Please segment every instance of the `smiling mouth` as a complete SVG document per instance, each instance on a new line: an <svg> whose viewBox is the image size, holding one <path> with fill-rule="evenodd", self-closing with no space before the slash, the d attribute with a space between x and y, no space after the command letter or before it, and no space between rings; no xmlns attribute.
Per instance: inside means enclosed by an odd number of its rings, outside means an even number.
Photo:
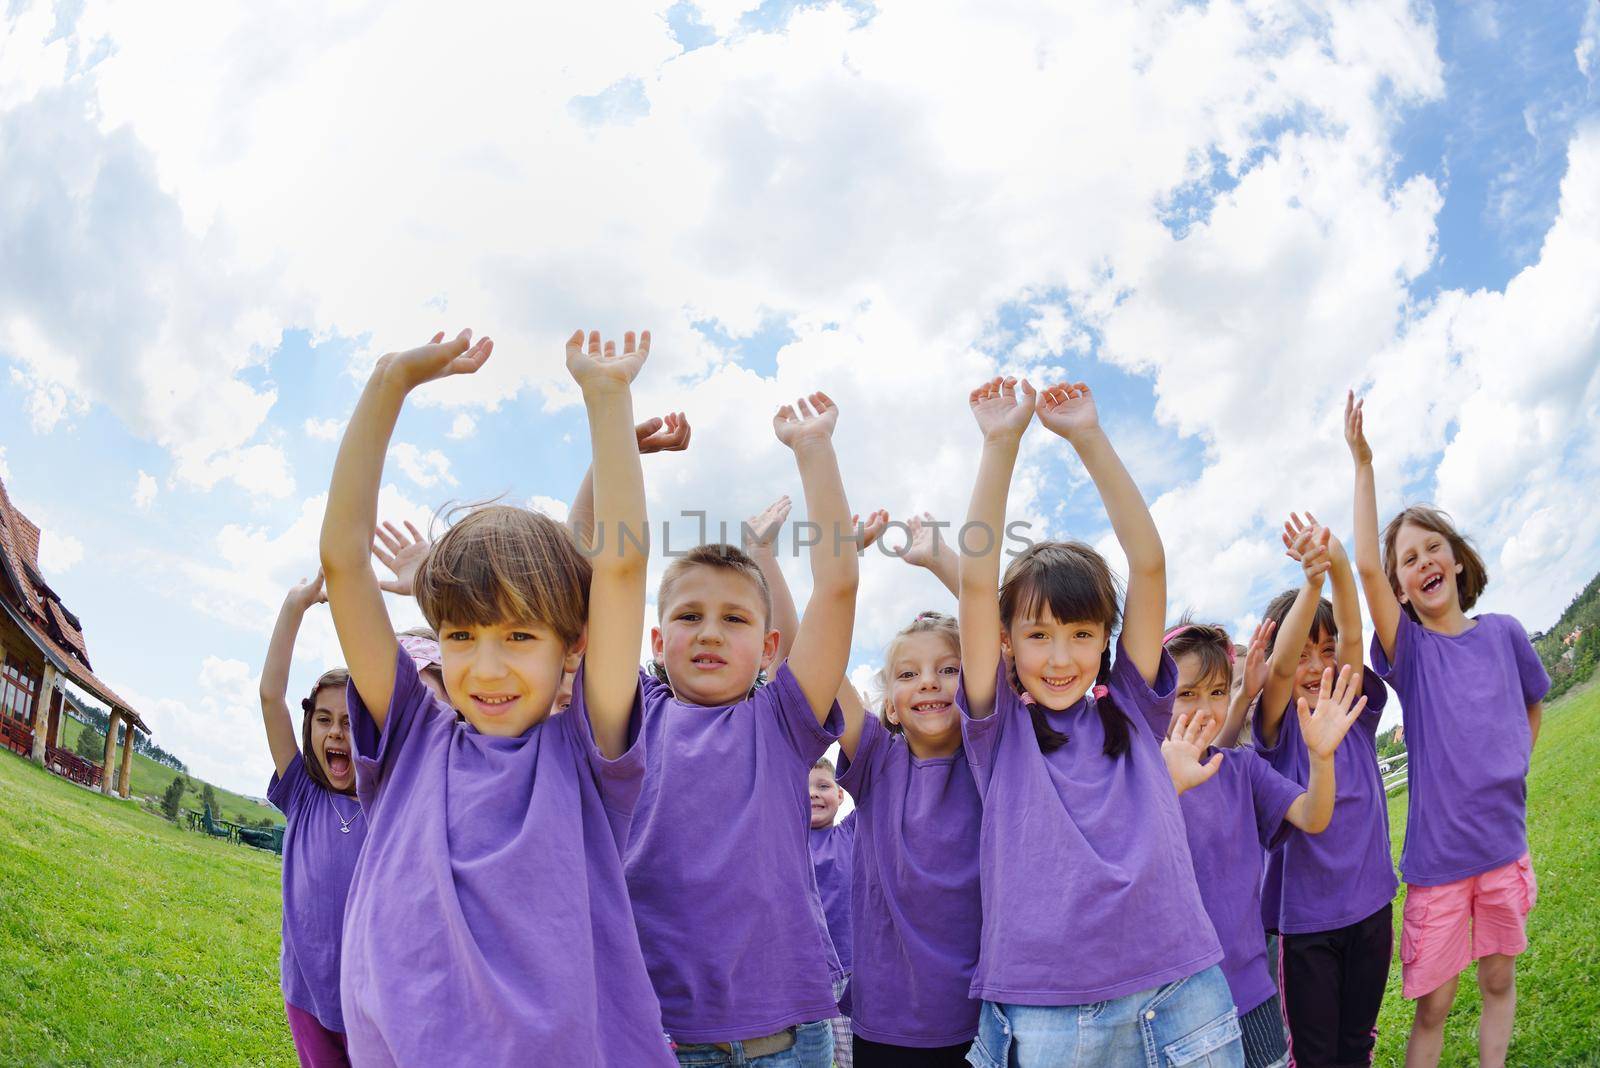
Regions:
<svg viewBox="0 0 1600 1068"><path fill-rule="evenodd" d="M470 698L481 713L490 716L504 715L517 702L517 695L474 695Z"/></svg>
<svg viewBox="0 0 1600 1068"><path fill-rule="evenodd" d="M1078 676L1054 677L1040 675L1041 680L1045 686L1053 690L1069 690L1077 683Z"/></svg>
<svg viewBox="0 0 1600 1068"><path fill-rule="evenodd" d="M911 705L911 712L918 714L934 714L948 710L953 702L946 700L934 700L918 702Z"/></svg>
<svg viewBox="0 0 1600 1068"><path fill-rule="evenodd" d="M702 653L692 658L691 664L700 670L714 670L727 666L727 660L715 655Z"/></svg>
<svg viewBox="0 0 1600 1068"><path fill-rule="evenodd" d="M349 751L338 747L325 747L323 752L325 766L330 778L341 779L348 775L351 769L351 760Z"/></svg>
<svg viewBox="0 0 1600 1068"><path fill-rule="evenodd" d="M1432 593L1439 589L1444 584L1444 576L1441 574L1436 574L1425 580L1421 586L1422 593Z"/></svg>

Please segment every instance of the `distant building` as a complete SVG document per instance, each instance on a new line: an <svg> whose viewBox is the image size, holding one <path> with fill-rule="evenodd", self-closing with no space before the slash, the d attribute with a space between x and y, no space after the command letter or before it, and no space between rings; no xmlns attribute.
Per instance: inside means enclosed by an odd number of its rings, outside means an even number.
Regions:
<svg viewBox="0 0 1600 1068"><path fill-rule="evenodd" d="M134 731L150 736L150 729L119 695L93 673L80 620L68 610L42 577L37 561L41 529L16 508L0 480L0 663L0 744L61 775L111 795L115 778L120 796L129 797ZM102 765L96 765L57 744L64 696L63 676L111 709ZM119 769L110 775L102 770L116 768L118 727L127 727Z"/></svg>

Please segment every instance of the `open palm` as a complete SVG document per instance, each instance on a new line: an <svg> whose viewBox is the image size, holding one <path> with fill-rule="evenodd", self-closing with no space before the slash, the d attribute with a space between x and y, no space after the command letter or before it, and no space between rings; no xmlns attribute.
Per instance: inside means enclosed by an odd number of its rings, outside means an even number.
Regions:
<svg viewBox="0 0 1600 1068"><path fill-rule="evenodd" d="M1002 438L1019 439L1026 429L1035 411L1037 393L1028 380L997 376L971 391L969 395L969 406L985 438Z"/></svg>
<svg viewBox="0 0 1600 1068"><path fill-rule="evenodd" d="M838 409L834 402L824 393L816 392L798 400L794 405L784 405L773 418L774 431L780 442L792 449L799 443L809 437L830 438L837 424Z"/></svg>
<svg viewBox="0 0 1600 1068"><path fill-rule="evenodd" d="M1065 438L1099 427L1098 413L1090 390L1085 382L1056 384L1041 392L1038 409L1040 422L1053 432Z"/></svg>
<svg viewBox="0 0 1600 1068"><path fill-rule="evenodd" d="M568 340L566 346L566 364L569 372L580 387L626 386L633 381L648 358L650 347L650 331L645 331L637 337L631 330L625 333L622 353L617 353L615 341L606 341L603 345L598 331L590 331L585 347L583 331L578 330Z"/></svg>
<svg viewBox="0 0 1600 1068"><path fill-rule="evenodd" d="M493 351L493 341L487 336L472 342L472 330L464 329L452 340L444 341L442 332L436 334L428 344L386 356L391 373L397 374L407 389L435 380L459 374L471 374L478 371Z"/></svg>

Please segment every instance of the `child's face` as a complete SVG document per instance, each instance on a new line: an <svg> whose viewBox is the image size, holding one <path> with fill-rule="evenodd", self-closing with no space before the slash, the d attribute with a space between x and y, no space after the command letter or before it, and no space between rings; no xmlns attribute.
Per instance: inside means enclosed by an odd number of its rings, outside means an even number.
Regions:
<svg viewBox="0 0 1600 1068"><path fill-rule="evenodd" d="M810 826L814 829L826 828L833 824L836 813L842 802L844 792L837 784L832 774L824 768L812 768L809 777L809 790L811 821Z"/></svg>
<svg viewBox="0 0 1600 1068"><path fill-rule="evenodd" d="M330 785L337 791L346 791L353 788L355 777L345 690L343 686L326 686L317 692L313 708L310 740L313 753Z"/></svg>
<svg viewBox="0 0 1600 1068"><path fill-rule="evenodd" d="M1420 617L1437 618L1459 612L1459 590L1455 578L1464 568L1455 558L1450 541L1445 535L1410 522L1404 522L1397 533L1395 543L1396 574L1400 587L1400 600L1413 606Z"/></svg>
<svg viewBox="0 0 1600 1068"><path fill-rule="evenodd" d="M954 702L960 678L960 657L943 634L925 632L908 635L898 640L887 672L890 702L887 714L890 721L900 726L915 753L939 749L960 737L959 711Z"/></svg>
<svg viewBox="0 0 1600 1068"><path fill-rule="evenodd" d="M564 670L575 667L584 642L570 650L546 623L504 623L480 626L441 621L439 627L444 685L449 702L481 734L514 738L550 716Z"/></svg>
<svg viewBox="0 0 1600 1068"><path fill-rule="evenodd" d="M1183 715L1192 711L1205 725L1200 741L1205 747L1214 744L1226 720L1231 694L1230 679L1214 676L1201 677L1201 658L1193 652L1177 657L1178 679L1173 706L1173 724Z"/></svg>
<svg viewBox="0 0 1600 1068"><path fill-rule="evenodd" d="M564 670L558 690L551 709L551 716L566 711L570 705L573 697L573 687L575 679L575 672Z"/></svg>
<svg viewBox="0 0 1600 1068"><path fill-rule="evenodd" d="M1047 606L1041 606L1039 619L1014 621L1002 634L1002 647L1012 658L1021 685L1039 705L1054 711L1069 709L1094 685L1109 638L1107 626L1101 621L1055 621Z"/></svg>
<svg viewBox="0 0 1600 1068"><path fill-rule="evenodd" d="M676 697L686 703L709 707L724 706L742 701L755 683L758 672L770 665L777 652L778 631L766 629L759 589L751 579L739 573L721 568L696 566L685 572L671 587L671 602L661 606L661 625L652 629L653 656L664 666Z"/></svg>
<svg viewBox="0 0 1600 1068"><path fill-rule="evenodd" d="M1305 644L1301 651L1294 677L1295 695L1306 699L1311 707L1315 707L1320 694L1320 683L1324 669L1331 668L1338 671L1335 663L1336 639L1334 635L1319 629Z"/></svg>

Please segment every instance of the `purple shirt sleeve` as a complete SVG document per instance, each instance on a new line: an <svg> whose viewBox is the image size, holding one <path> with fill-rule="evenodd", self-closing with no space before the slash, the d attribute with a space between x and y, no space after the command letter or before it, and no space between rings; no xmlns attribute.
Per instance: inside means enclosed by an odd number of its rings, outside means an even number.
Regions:
<svg viewBox="0 0 1600 1068"><path fill-rule="evenodd" d="M305 788L311 781L306 771L303 756L297 751L281 778L275 770L269 780L267 799L288 818L292 812L302 801Z"/></svg>
<svg viewBox="0 0 1600 1068"><path fill-rule="evenodd" d="M1378 635L1374 633L1370 647L1372 668L1380 678L1392 685L1403 686L1410 667L1411 649L1415 642L1420 626L1402 609L1399 614L1394 641L1394 653L1392 659L1386 654Z"/></svg>
<svg viewBox="0 0 1600 1068"><path fill-rule="evenodd" d="M1004 722L1021 704L1010 684L1006 663L1002 657L997 668L993 707L990 715L981 719L971 717L965 685L965 670L959 683L955 701L960 712L964 754L973 772L981 795L986 792L991 774L993 757L998 746Z"/></svg>
<svg viewBox="0 0 1600 1068"><path fill-rule="evenodd" d="M635 688L627 735L628 748L615 759L607 759L599 748L592 731L592 723L587 712L583 688L585 664L581 661L573 681L572 700L567 709L556 717L585 756L604 805L619 815L630 817L639 796L645 770L644 747L641 730L643 690L642 685Z"/></svg>
<svg viewBox="0 0 1600 1068"><path fill-rule="evenodd" d="M384 727L381 732L361 698L353 680L347 683L346 691L354 753L358 800L367 808L375 800L407 739L418 732L420 725L433 716L444 715L454 716L454 711L440 702L422 683L414 663L404 649L396 645L396 671Z"/></svg>
<svg viewBox="0 0 1600 1068"><path fill-rule="evenodd" d="M1551 687L1551 680L1536 650L1519 621L1508 615L1507 622L1508 637L1512 646L1525 703L1530 706L1543 700Z"/></svg>
<svg viewBox="0 0 1600 1068"><path fill-rule="evenodd" d="M856 757L853 761L841 750L839 756L839 767L838 784L848 792L859 806L873 782L878 765L887 751L890 740L889 733L876 716L868 711L856 751Z"/></svg>
<svg viewBox="0 0 1600 1068"><path fill-rule="evenodd" d="M1271 850L1277 847L1294 827L1286 821L1288 809L1305 791L1301 786L1276 772L1265 760L1252 753L1249 757L1251 776L1251 789L1258 840L1263 850ZM1224 759L1232 759L1235 755L1231 753ZM1238 751L1242 759L1245 751Z"/></svg>
<svg viewBox="0 0 1600 1068"><path fill-rule="evenodd" d="M751 701L751 713L761 718L762 723L775 722L798 757L808 769L839 737L843 729L843 714L838 702L834 701L828 715L826 727L819 723L797 680L786 662L778 670L771 682L757 690Z"/></svg>
<svg viewBox="0 0 1600 1068"><path fill-rule="evenodd" d="M1161 650L1156 679L1148 685L1118 638L1108 688L1111 696L1136 729L1142 724L1152 735L1158 744L1164 739L1167 727L1171 720L1177 677L1175 661L1165 649Z"/></svg>

